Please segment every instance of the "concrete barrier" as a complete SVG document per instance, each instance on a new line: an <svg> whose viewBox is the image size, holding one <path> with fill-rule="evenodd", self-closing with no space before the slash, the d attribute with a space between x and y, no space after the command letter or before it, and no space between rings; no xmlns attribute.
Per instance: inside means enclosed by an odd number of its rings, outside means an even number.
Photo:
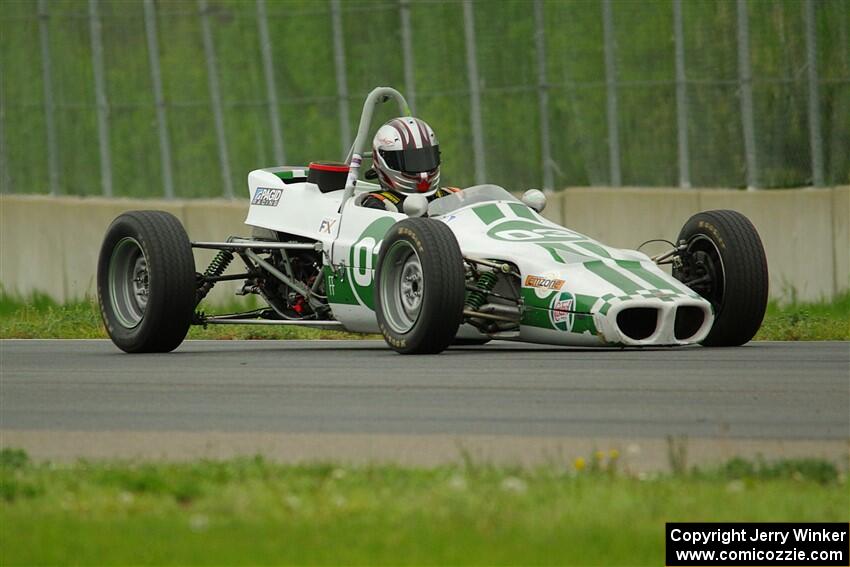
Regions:
<svg viewBox="0 0 850 567"><path fill-rule="evenodd" d="M751 219L760 232L767 253L771 277L771 296L783 300L824 300L850 289L850 187L764 191L652 189L571 188L550 196L546 217L611 245L632 249L650 238L674 239L689 216L702 210L725 208L739 210ZM220 240L231 234L250 235L250 229L243 224L247 208L247 202L216 200L166 201L5 195L0 198L0 282L5 292L23 298L40 291L61 302L96 296L95 275L99 248L109 223L123 211L137 209L160 209L173 213L184 223L191 238L198 240ZM232 301L237 282L218 285L209 299L217 303ZM213 255L212 251L196 251L197 269L202 270Z"/></svg>
<svg viewBox="0 0 850 567"><path fill-rule="evenodd" d="M833 189L832 216L832 222L834 249L834 283L833 288L836 293L849 289L850 273L850 186Z"/></svg>
<svg viewBox="0 0 850 567"><path fill-rule="evenodd" d="M744 213L758 229L766 250L770 274L771 297L785 300L796 299L808 301L832 297L848 289L850 280L850 186L824 189L774 190L752 191L713 189L694 190L574 188L556 194L550 206L561 209L550 213L552 219L610 245L633 249L652 237L675 240L683 224L691 215L700 211L716 209L732 209Z"/></svg>
<svg viewBox="0 0 850 567"><path fill-rule="evenodd" d="M96 296L95 276L100 246L107 229L115 217L128 210L151 209L168 211L181 220L192 238L199 240L221 239L231 234L249 235L250 231L243 223L247 210L247 203L223 200L174 201L28 196L7 196L0 197L0 282L5 292L18 297L27 297L36 292L43 293L60 302ZM231 298L237 284L230 282L215 289L211 299L220 303ZM202 271L215 252L196 251L196 266Z"/></svg>

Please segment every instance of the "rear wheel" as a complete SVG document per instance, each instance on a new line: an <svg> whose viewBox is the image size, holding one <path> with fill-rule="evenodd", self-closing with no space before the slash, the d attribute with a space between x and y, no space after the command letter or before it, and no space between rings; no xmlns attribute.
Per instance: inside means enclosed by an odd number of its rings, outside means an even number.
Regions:
<svg viewBox="0 0 850 567"><path fill-rule="evenodd" d="M107 231L99 256L97 279L98 294L101 314L109 336L119 348L129 353L168 352L180 345L187 333L194 313L196 288L194 260L189 239L180 221L169 213L161 211L133 211L121 215L114 220Z"/></svg>
<svg viewBox="0 0 850 567"><path fill-rule="evenodd" d="M390 229L382 244L376 271L375 302L378 324L387 343L400 354L438 354L452 343L462 320L465 291L463 260L455 236L445 224L428 218L410 218L399 222Z"/></svg>
<svg viewBox="0 0 850 567"><path fill-rule="evenodd" d="M709 301L713 305L715 320L711 330L701 344L708 346L739 346L751 340L760 328L766 308L768 297L768 271L766 257L761 240L754 225L743 214L730 210L718 210L699 213L693 216L686 222L679 235L679 242L687 243L687 249L680 254L681 264L674 267L673 275Z"/></svg>

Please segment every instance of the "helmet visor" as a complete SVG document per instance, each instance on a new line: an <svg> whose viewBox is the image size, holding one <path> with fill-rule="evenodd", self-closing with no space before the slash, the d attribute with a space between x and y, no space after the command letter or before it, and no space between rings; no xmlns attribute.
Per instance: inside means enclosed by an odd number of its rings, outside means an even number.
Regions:
<svg viewBox="0 0 850 567"><path fill-rule="evenodd" d="M391 169L408 173L414 173L429 172L437 168L440 164L440 154L439 145L429 147L398 150L379 150L380 153L384 160Z"/></svg>

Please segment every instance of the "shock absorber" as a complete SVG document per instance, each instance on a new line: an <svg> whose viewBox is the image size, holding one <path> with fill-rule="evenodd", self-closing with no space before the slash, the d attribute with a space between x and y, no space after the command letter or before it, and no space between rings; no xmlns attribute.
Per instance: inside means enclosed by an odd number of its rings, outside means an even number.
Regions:
<svg viewBox="0 0 850 567"><path fill-rule="evenodd" d="M234 254L228 250L220 250L210 263L204 275L207 277L217 277L222 275L234 258Z"/></svg>
<svg viewBox="0 0 850 567"><path fill-rule="evenodd" d="M215 286L215 281L210 281L210 278L214 278L222 275L234 258L234 254L228 250L220 250L213 259L204 273L201 279L202 283L198 288L196 295L196 304L203 300L209 292Z"/></svg>
<svg viewBox="0 0 850 567"><path fill-rule="evenodd" d="M480 275L475 283L475 289L468 292L465 303L469 309L476 310L482 306L486 301L489 293L493 288L498 278L494 272L490 271L483 271Z"/></svg>

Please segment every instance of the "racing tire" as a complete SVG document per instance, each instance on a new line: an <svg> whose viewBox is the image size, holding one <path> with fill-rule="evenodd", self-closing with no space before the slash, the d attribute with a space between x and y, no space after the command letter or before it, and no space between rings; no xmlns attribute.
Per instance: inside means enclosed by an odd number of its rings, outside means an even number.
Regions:
<svg viewBox="0 0 850 567"><path fill-rule="evenodd" d="M108 334L117 347L128 353L159 353L173 351L184 339L192 322L196 296L195 264L190 241L180 221L171 214L163 211L131 211L117 217L108 229L100 251L97 273L97 288L101 314Z"/></svg>
<svg viewBox="0 0 850 567"><path fill-rule="evenodd" d="M465 283L463 259L455 236L444 223L428 218L408 218L392 226L384 238L377 264L374 293L377 321L382 334L390 347L402 354L434 354L442 352L453 342L462 321L465 296Z"/></svg>
<svg viewBox="0 0 850 567"><path fill-rule="evenodd" d="M687 221L679 234L678 242L687 244L686 252L681 253L682 265L675 267L672 275L693 289L712 304L715 317L712 328L701 344L709 347L739 346L749 342L759 330L764 317L768 299L768 270L765 252L757 230L747 217L737 211L727 210L715 210L697 213Z"/></svg>

